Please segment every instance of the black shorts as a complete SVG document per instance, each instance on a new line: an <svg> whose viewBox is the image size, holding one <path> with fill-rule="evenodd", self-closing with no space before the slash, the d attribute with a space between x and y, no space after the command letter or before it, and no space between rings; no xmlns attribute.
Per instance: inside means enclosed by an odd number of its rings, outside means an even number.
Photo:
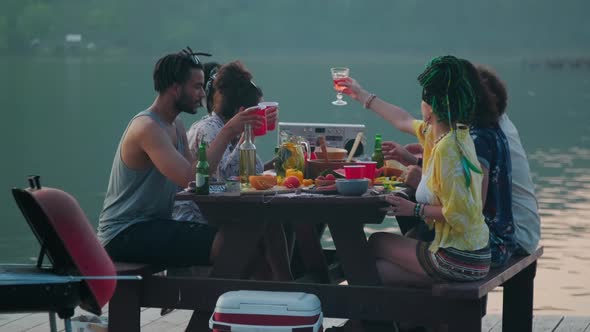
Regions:
<svg viewBox="0 0 590 332"><path fill-rule="evenodd" d="M185 267L199 265L209 265L211 248L217 229L209 225L193 222L170 220L156 220L137 223L125 229L109 242L104 248L114 261L143 263L158 265L164 267Z"/></svg>

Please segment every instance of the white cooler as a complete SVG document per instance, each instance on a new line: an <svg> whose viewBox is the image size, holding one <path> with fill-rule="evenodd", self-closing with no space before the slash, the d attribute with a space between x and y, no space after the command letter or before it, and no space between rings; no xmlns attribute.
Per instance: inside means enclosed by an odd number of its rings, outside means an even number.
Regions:
<svg viewBox="0 0 590 332"><path fill-rule="evenodd" d="M209 327L215 332L229 331L234 332L268 332L272 331L283 332L321 332L323 318L320 302L316 295L297 292L244 291L233 291L222 294L217 301L215 310L209 322Z"/></svg>

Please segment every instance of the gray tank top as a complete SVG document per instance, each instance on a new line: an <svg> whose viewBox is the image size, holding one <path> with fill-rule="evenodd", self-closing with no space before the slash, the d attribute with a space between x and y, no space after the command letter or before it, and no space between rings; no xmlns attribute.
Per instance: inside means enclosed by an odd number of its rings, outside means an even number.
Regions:
<svg viewBox="0 0 590 332"><path fill-rule="evenodd" d="M111 171L109 183L102 210L99 217L98 232L98 238L103 246L107 245L115 236L128 227L139 222L158 220L167 220L171 219L174 197L178 190L178 186L163 175L153 164L145 170L133 170L126 166L121 156L121 145L132 121L136 118L142 116L149 116L163 128L164 124L157 114L145 110L139 113L130 121L119 143L113 163ZM182 154L184 150L182 137L177 128L177 150Z"/></svg>

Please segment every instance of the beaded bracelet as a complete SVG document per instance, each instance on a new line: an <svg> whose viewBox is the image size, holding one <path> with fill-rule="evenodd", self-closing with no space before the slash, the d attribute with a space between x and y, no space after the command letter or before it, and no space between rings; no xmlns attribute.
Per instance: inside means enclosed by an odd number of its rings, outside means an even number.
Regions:
<svg viewBox="0 0 590 332"><path fill-rule="evenodd" d="M414 208L413 215L414 213L414 217L418 217L420 216L419 214L421 206L421 204L420 203L416 203Z"/></svg>
<svg viewBox="0 0 590 332"><path fill-rule="evenodd" d="M374 94L370 94L366 101L364 103L364 108L367 109L369 108L370 104L376 97L376 95Z"/></svg>

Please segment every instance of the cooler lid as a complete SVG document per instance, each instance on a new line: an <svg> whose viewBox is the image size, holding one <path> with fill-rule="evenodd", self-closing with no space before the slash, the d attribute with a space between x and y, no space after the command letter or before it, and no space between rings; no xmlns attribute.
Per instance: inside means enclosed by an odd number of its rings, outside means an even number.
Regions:
<svg viewBox="0 0 590 332"><path fill-rule="evenodd" d="M300 292L284 292L262 291L235 291L227 292L220 296L216 305L216 311L230 310L249 309L256 311L257 307L264 311L269 311L267 309L272 308L272 311L278 314L281 312L307 312L310 314L315 314L321 311L321 304L319 299L316 295Z"/></svg>

